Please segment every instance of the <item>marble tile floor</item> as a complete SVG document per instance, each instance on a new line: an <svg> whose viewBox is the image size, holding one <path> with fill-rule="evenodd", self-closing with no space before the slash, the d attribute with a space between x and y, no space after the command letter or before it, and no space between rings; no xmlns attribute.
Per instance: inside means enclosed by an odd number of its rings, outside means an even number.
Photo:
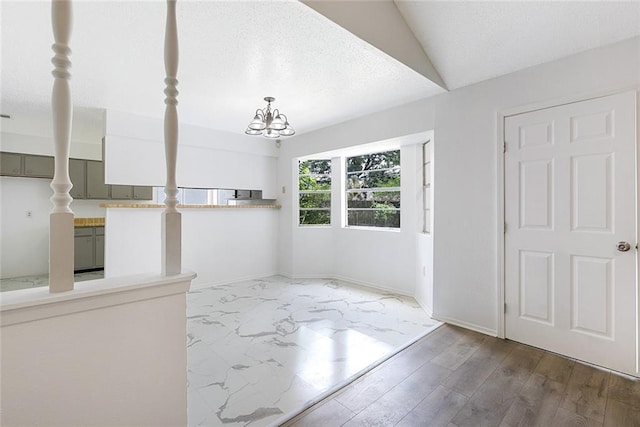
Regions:
<svg viewBox="0 0 640 427"><path fill-rule="evenodd" d="M359 375L367 368L441 325L428 317L414 299L366 288L340 281L315 279L295 280L276 276L223 285L195 287L188 295L188 426L262 426L277 425Z"/></svg>
<svg viewBox="0 0 640 427"><path fill-rule="evenodd" d="M10 291L44 286L48 286L48 274L37 275L0 279L0 292ZM74 274L75 282L100 279L104 278L104 270L94 271L78 273Z"/></svg>

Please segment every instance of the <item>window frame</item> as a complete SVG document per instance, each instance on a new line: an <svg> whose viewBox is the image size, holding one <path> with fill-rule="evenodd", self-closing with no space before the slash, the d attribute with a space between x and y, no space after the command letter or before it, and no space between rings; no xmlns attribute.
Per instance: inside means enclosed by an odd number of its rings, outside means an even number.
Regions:
<svg viewBox="0 0 640 427"><path fill-rule="evenodd" d="M345 216L344 223L345 228L378 230L383 231L400 231L402 227L401 215L402 209L401 199L402 197L402 156L400 148L384 150L347 156L343 157L344 167L344 183L345 187L342 196L344 203L344 212ZM385 193L384 192L397 193L400 207L386 208L349 208L349 194L358 193ZM349 179L350 175L375 172L387 172L390 171L396 172L400 182L400 186L386 187L349 188ZM349 224L349 211L372 211L376 212L385 211L393 211L398 213L398 226L359 225ZM375 169L371 169L364 171L348 171L349 159L391 152L398 152L398 164L390 167Z"/></svg>
<svg viewBox="0 0 640 427"><path fill-rule="evenodd" d="M297 173L297 218L298 227L306 228L313 227L331 227L333 221L332 208L333 179L332 172L333 165L331 158L315 158L313 159L298 159L296 171ZM314 208L304 208L300 206L301 196L307 194L311 195L318 194L325 194L329 195L329 202L328 207ZM329 189L319 190L304 190L300 189L300 178L305 176L312 177L319 177L328 178L329 184ZM328 212L330 222L326 223L306 224L301 222L301 211L324 211ZM329 167L327 173L318 173L300 174L300 164L308 161L324 161L328 163Z"/></svg>
<svg viewBox="0 0 640 427"><path fill-rule="evenodd" d="M422 144L422 199L423 206L422 233L427 234L432 234L432 224L431 220L432 212L432 201L431 197L432 189L432 165L433 159L432 144L431 139Z"/></svg>

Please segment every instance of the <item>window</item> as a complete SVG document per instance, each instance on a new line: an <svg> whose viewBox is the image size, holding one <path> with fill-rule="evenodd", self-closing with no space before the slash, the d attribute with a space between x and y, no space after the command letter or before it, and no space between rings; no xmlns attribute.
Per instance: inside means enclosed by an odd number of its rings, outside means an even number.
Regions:
<svg viewBox="0 0 640 427"><path fill-rule="evenodd" d="M204 205L216 203L218 191L217 189L197 188L185 188L179 187L177 197L179 205L189 205L200 204ZM164 191L164 187L155 187L155 190L157 203L162 204L166 200L166 195Z"/></svg>
<svg viewBox="0 0 640 427"><path fill-rule="evenodd" d="M423 232L427 234L431 232L431 183L432 182L431 173L432 156L431 155L432 145L429 141L423 144L423 204L424 208L423 217Z"/></svg>
<svg viewBox="0 0 640 427"><path fill-rule="evenodd" d="M346 193L347 215L347 226L383 227L394 228L400 228L400 150L390 151L346 158Z"/></svg>
<svg viewBox="0 0 640 427"><path fill-rule="evenodd" d="M306 160L299 162L299 172L298 176L299 186L299 224L303 226L306 225L330 225L331 221L331 160Z"/></svg>

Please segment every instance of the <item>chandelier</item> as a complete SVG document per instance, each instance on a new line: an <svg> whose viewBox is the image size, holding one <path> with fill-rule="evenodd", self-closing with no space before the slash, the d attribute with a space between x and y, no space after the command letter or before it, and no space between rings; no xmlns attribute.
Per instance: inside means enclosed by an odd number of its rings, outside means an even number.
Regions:
<svg viewBox="0 0 640 427"><path fill-rule="evenodd" d="M253 119L249 124L245 132L247 135L261 135L267 138L278 138L282 136L286 137L294 135L295 131L288 122L287 118L284 114L280 113L278 109L271 111L271 102L275 101L275 98L271 97L265 97L264 99L268 104L265 109L258 109Z"/></svg>

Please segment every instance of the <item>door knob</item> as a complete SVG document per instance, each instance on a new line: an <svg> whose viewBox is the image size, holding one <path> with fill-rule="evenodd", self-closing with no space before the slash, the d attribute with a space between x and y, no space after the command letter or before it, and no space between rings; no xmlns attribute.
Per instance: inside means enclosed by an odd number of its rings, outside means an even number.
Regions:
<svg viewBox="0 0 640 427"><path fill-rule="evenodd" d="M623 252L629 251L631 249L631 245L627 242L623 241L617 243L617 250Z"/></svg>

